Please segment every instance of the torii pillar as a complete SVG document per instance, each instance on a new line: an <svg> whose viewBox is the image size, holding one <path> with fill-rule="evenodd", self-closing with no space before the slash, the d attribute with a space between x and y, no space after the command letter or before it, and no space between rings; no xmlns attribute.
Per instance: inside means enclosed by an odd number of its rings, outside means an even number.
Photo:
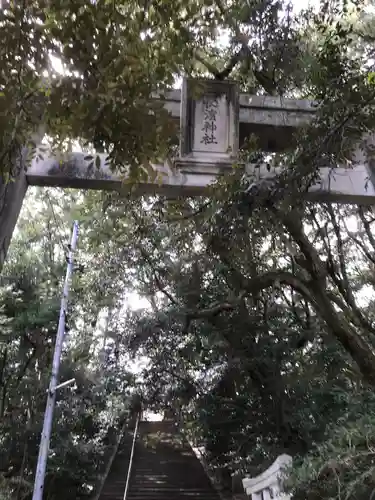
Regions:
<svg viewBox="0 0 375 500"><path fill-rule="evenodd" d="M25 172L23 171L17 173L13 182L5 182L3 178L0 178L0 270L1 270L5 261L8 249L11 241L12 235L18 219L26 192L28 185Z"/></svg>

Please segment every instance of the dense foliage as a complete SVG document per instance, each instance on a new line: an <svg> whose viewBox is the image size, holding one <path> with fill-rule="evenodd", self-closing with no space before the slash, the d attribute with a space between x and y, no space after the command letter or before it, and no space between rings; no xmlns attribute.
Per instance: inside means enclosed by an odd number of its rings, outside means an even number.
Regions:
<svg viewBox="0 0 375 500"><path fill-rule="evenodd" d="M53 199L47 191L30 193L19 222L1 282L0 420L1 434L0 471L4 490L9 490L15 498L29 498L32 489L51 367L53 349L60 309L60 299L66 264L65 260L72 216L70 208L78 199L77 195L66 193L53 193ZM60 377L61 381L75 379L74 384L58 391L46 482L47 498L60 498L59 495L83 498L90 496L96 487L124 423L128 421L134 377L109 356L103 356L101 331L97 321L97 312L101 302L92 291L95 277L88 272L83 275L78 272L84 265L84 252L78 252L77 271L73 284Z"/></svg>
<svg viewBox="0 0 375 500"><path fill-rule="evenodd" d="M1 491L18 499L30 498L59 309L59 299L65 268L65 254L73 218L79 218L81 227L75 277L72 286L68 328L60 379L76 378L76 386L61 391L57 404L46 486L46 499L90 497L130 407L130 394L141 387L148 408L173 410L193 440L204 447L210 464L222 472L222 483L229 483L229 473L258 473L281 453L290 453L295 459L289 485L297 499L370 499L375 485L373 470L375 355L374 347L375 221L371 208L308 203L303 195L325 160L347 163L360 136L371 129L375 116L373 13L371 2L322 2L319 15L310 10L296 14L283 1L221 2L93 1L10 2L0 13L0 150L3 181L17 174L15 158L41 124L57 146L70 149L72 141L80 141L85 149L109 152L112 164L124 171L130 164L133 181L149 174L149 162L170 153L177 134L161 102L150 99L151 93L168 91L183 74L238 78L243 92L312 98L321 102L314 123L300 131L285 149L267 161L289 165L282 175L271 183L256 184L236 170L215 186L207 199L138 198L93 192L30 189L2 276L0 293L1 333L0 361ZM250 136L243 154L261 161L266 155ZM134 311L127 307L135 291L150 307ZM147 361L138 377L131 373L130 357Z"/></svg>
<svg viewBox="0 0 375 500"><path fill-rule="evenodd" d="M221 211L219 225L216 217L225 201L221 199L211 215L209 207L174 203L175 214L160 222L161 200L153 210L138 203L132 228L127 224L122 229L117 214L125 212L129 202L120 199L108 209L108 220L102 220L101 234L117 235L126 250L110 258L116 259L116 274L126 277L129 263L140 271L134 278L142 294L150 300L153 309L135 313L121 328L135 353L149 356L150 362L143 374L145 397L153 408L172 407L198 444L203 444L212 462L231 471L258 472L284 451L301 458L317 446L324 444L338 421L344 430L347 425L362 425L357 415L371 413L374 409L371 380L366 380L342 334L366 343L367 352L371 355L373 342L373 254L371 225L373 221L370 211L355 208L306 205L303 219L311 224L301 233L308 249L314 239L319 261L325 263L326 275L314 289L314 272L307 257L294 249L294 243L279 222L278 214L270 213L267 227L262 228L256 217L228 210ZM315 458L318 469L323 468L326 455ZM303 475L302 499L310 486ZM337 454L337 449L330 447L325 453ZM310 291L308 297L303 294L305 287ZM264 225L264 210L261 215Z"/></svg>

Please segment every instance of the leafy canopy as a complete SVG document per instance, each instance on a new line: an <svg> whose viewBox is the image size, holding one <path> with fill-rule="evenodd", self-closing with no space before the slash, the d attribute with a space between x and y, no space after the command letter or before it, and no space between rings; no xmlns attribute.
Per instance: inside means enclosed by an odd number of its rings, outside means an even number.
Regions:
<svg viewBox="0 0 375 500"><path fill-rule="evenodd" d="M344 490L348 498L369 497L373 488L371 445L374 430L371 419L356 417L373 411L372 387L375 381L373 300L374 272L373 216L369 208L306 204L300 195L315 178L321 161L347 161L356 141L374 122L374 84L369 60L373 55L373 16L345 1L323 5L319 15L309 11L296 17L281 1L263 0L249 2L53 2L12 3L0 12L0 91L1 163L4 174L15 174L15 158L41 123L58 146L68 148L78 138L87 149L105 150L119 169L131 164L133 180L139 178L146 163L164 157L175 143L175 129L161 103L151 99L151 93L168 91L182 74L219 77L228 72L240 80L242 90L260 94L303 96L321 101L314 126L304 130L275 160L292 167L271 186L257 186L258 192L244 193L250 181L236 172L213 189L209 199L126 198L98 193L64 193L54 190L29 196L30 213L21 218L5 272L9 279L1 290L2 337L0 371L3 478L8 488L20 498L30 496L59 306L58 299L64 268L64 249L73 216L82 220L79 259L85 273L76 275L72 296L70 331L60 376L77 379L77 388L59 401L46 491L52 499L68 492L76 498L87 498L112 446L134 386L140 387L124 365L130 355L147 355L149 364L140 377L147 405L159 409L171 405L182 417L192 437L206 449L210 463L230 471L260 472L280 451L294 454L298 470L291 486L298 497L338 498ZM150 311L124 312L124 295L134 289L150 302ZM110 309L110 320L101 337L96 331L97 317L103 308ZM228 34L228 47L218 46L223 29ZM243 152L263 159L265 152L253 149ZM339 466L334 466L324 467L333 454Z"/></svg>

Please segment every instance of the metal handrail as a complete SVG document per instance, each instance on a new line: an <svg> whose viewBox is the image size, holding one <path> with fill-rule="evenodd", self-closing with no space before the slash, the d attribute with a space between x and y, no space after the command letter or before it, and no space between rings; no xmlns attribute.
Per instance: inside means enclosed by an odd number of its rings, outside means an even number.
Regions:
<svg viewBox="0 0 375 500"><path fill-rule="evenodd" d="M124 493L123 500L126 500L127 495L129 487L130 481L131 472L133 461L135 445L136 440L138 431L138 427L141 415L141 411L137 417L133 438L131 451L129 463L128 471L125 488Z"/></svg>
<svg viewBox="0 0 375 500"><path fill-rule="evenodd" d="M117 438L117 440L114 446L110 456L105 470L103 474L101 479L100 484L95 494L90 500L99 500L102 491L106 480L108 476L114 460L117 454L119 447L129 422L125 420L125 421Z"/></svg>

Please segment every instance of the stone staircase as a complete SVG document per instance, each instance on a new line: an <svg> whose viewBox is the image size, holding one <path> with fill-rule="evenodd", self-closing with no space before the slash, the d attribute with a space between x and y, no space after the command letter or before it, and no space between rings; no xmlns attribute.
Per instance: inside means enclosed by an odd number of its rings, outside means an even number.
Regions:
<svg viewBox="0 0 375 500"><path fill-rule="evenodd" d="M132 470L128 492L126 500L221 500L205 472L201 464L188 443L178 431L174 424L168 420L160 422L141 422L135 448ZM130 453L127 438L121 445L101 493L100 500L124 500L124 494Z"/></svg>
<svg viewBox="0 0 375 500"><path fill-rule="evenodd" d="M110 469L99 497L99 500L123 500L131 451L133 438L133 431L126 431L123 436L117 452Z"/></svg>

